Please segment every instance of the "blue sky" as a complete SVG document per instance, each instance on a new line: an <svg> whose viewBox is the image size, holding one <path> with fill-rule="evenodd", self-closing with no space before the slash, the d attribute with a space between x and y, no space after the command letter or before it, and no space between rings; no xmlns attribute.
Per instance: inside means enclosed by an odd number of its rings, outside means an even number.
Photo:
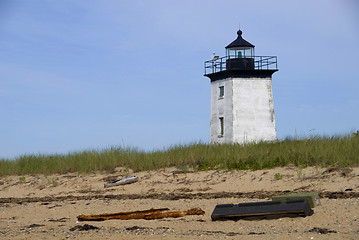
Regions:
<svg viewBox="0 0 359 240"><path fill-rule="evenodd" d="M83 0L0 0L0 158L12 159L24 154L48 154L107 148L111 146L130 146L145 150L163 149L176 144L185 144L197 141L209 142L210 82L204 75L203 63L215 52L221 56L225 56L225 47L236 38L236 32L240 23L244 38L256 46L256 55L277 55L279 71L273 75L273 88L277 134L280 139L296 134L300 136L344 134L359 130L359 2L354 0L318 0L290 1L286 0L210 1L191 0L177 1L166 0L162 1L116 0L99 1Z"/></svg>

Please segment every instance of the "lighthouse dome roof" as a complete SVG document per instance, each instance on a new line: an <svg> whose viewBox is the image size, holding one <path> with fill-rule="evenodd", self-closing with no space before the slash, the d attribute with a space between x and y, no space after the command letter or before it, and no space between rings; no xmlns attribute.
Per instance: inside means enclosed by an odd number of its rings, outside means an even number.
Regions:
<svg viewBox="0 0 359 240"><path fill-rule="evenodd" d="M238 36L236 40L235 40L227 46L226 45L226 50L227 48L244 47L249 47L254 48L255 46L250 43L242 38L242 31L240 30L238 30L237 33Z"/></svg>

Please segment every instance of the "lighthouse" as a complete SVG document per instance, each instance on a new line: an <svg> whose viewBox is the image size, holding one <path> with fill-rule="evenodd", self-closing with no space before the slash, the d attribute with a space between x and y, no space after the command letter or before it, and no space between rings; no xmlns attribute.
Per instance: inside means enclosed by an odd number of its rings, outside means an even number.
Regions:
<svg viewBox="0 0 359 240"><path fill-rule="evenodd" d="M237 33L237 38L226 47L226 55L223 57L213 55L211 60L205 61L204 65L205 73L204 75L210 79L211 83L211 102L210 125L210 143L238 143L242 144L247 143L265 141L272 141L276 140L276 133L274 107L272 88L272 76L277 70L277 56L255 56L255 46L243 39L241 29Z"/></svg>

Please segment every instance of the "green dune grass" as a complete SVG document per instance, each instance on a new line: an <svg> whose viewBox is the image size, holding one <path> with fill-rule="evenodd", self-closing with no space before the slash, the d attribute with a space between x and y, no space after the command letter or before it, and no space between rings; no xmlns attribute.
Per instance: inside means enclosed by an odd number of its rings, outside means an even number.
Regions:
<svg viewBox="0 0 359 240"><path fill-rule="evenodd" d="M71 172L86 173L97 171L107 171L119 167L141 171L154 170L169 167L176 167L183 170L234 169L249 169L256 170L291 165L302 167L313 166L330 167L328 166L347 167L358 165L359 161L359 132L351 135L327 137L313 137L308 139L290 140L271 142L263 142L243 145L235 144L225 144L221 145L213 144L194 143L186 145L176 145L164 150L157 150L148 152L129 147L112 147L107 149L76 152L65 154L43 155L24 155L12 160L6 159L0 159L0 176L11 175L42 174L67 173Z"/></svg>

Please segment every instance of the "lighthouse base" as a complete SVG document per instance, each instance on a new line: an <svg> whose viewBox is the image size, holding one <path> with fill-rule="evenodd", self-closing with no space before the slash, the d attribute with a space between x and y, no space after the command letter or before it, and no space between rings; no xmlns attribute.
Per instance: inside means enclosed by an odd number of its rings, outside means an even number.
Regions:
<svg viewBox="0 0 359 240"><path fill-rule="evenodd" d="M211 110L210 133L210 143L238 143L242 144L247 143L265 141L273 141L277 139L276 134L272 85L271 77L259 78L251 78L230 77L223 79L211 82Z"/></svg>

